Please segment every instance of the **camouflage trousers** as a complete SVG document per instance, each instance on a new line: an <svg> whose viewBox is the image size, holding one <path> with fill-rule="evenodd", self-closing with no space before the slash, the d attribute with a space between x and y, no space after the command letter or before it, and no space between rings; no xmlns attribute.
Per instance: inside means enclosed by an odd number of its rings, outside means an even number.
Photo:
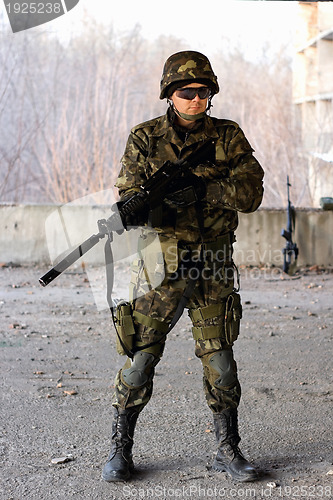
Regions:
<svg viewBox="0 0 333 500"><path fill-rule="evenodd" d="M144 270L142 264L134 271L133 286L133 321L135 330L133 348L138 347L154 356L153 361L145 370L144 384L134 387L126 383L123 373L131 367L132 362L129 357L116 376L113 405L123 408L136 407L140 412L151 398L155 368L162 357L166 339L165 332L174 315L187 283L188 275L197 273L198 278L192 295L186 306L193 325L192 331L195 343L195 355L201 360L203 368L203 386L208 405L212 411L218 413L227 408L237 408L242 394L237 374L237 367L234 359L232 346L238 335L238 331L232 332L226 322L226 317L234 312L230 304L239 296L234 290L235 265L232 260L232 244L228 246L227 250L219 253L221 243L225 243L225 237L215 245L207 244L205 249L202 245L192 245L183 248L179 244L177 249L180 265L168 267L168 262L163 262L166 271L163 281L155 288L147 291L140 289L146 281L143 277ZM187 257L195 252L201 252L204 264L199 271L196 262ZM156 344L145 349L144 346L156 342Z"/></svg>

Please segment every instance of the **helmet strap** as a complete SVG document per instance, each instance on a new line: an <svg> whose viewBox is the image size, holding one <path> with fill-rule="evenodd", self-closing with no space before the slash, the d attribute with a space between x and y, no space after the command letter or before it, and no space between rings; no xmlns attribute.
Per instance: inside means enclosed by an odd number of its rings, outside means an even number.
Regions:
<svg viewBox="0 0 333 500"><path fill-rule="evenodd" d="M208 99L208 105L206 111L206 112L210 112L208 113L210 116L211 108L213 107L212 102L213 95L210 95Z"/></svg>

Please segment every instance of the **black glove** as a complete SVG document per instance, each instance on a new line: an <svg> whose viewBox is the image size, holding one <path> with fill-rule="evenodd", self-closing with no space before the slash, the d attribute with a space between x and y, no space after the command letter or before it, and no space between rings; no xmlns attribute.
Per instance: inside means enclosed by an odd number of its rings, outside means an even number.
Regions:
<svg viewBox="0 0 333 500"><path fill-rule="evenodd" d="M170 193L166 197L167 200L171 202L177 206L188 206L193 204L197 201L199 201L205 197L206 193L206 184L202 178L192 173L187 173L182 177L172 186L170 186Z"/></svg>
<svg viewBox="0 0 333 500"><path fill-rule="evenodd" d="M131 195L125 197L119 201L112 205L111 209L120 215L124 228L127 229L131 227L135 227L142 226L148 222L149 207L148 206L134 212L131 212L125 215L121 215L121 209L124 204L128 199L132 197L132 193Z"/></svg>

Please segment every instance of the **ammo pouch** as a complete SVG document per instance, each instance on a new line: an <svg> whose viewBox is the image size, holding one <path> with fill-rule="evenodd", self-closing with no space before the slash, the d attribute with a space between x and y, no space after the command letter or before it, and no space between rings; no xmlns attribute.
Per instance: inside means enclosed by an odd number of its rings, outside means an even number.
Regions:
<svg viewBox="0 0 333 500"><path fill-rule="evenodd" d="M116 306L115 321L115 325L117 333L116 339L116 343L117 351L120 355L125 355L127 354L124 348L124 345L127 351L132 351L133 344L135 331L134 325L132 317L132 309L130 304L126 302L123 302Z"/></svg>
<svg viewBox="0 0 333 500"><path fill-rule="evenodd" d="M225 336L227 344L232 345L237 339L239 334L240 328L240 320L242 317L242 310L241 299L239 293L234 292L228 296L226 301L225 318Z"/></svg>

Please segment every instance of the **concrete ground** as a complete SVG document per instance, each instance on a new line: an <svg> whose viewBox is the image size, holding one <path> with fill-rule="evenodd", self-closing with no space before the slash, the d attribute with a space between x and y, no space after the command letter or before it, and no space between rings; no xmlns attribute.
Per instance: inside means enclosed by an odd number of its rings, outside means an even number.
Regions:
<svg viewBox="0 0 333 500"><path fill-rule="evenodd" d="M0 268L0 345L2 389L1 416L1 500L105 499L242 498L271 499L308 498L333 498L332 407L332 361L331 344L333 329L332 298L333 273L318 269L305 269L292 279L283 275L276 269L243 269L241 273L243 312L241 335L234 347L243 394L239 410L242 452L263 472L256 483L234 483L224 474L210 470L215 447L211 415L203 397L200 361L194 357L189 318L185 313L169 336L165 354L157 368L153 399L140 415L135 436L134 455L137 473L131 482L109 484L101 481L101 470L109 450L112 387L115 374L124 361L115 351L115 336L109 312L97 309L85 272L67 272L43 289L37 279L48 269L4 266Z"/></svg>

